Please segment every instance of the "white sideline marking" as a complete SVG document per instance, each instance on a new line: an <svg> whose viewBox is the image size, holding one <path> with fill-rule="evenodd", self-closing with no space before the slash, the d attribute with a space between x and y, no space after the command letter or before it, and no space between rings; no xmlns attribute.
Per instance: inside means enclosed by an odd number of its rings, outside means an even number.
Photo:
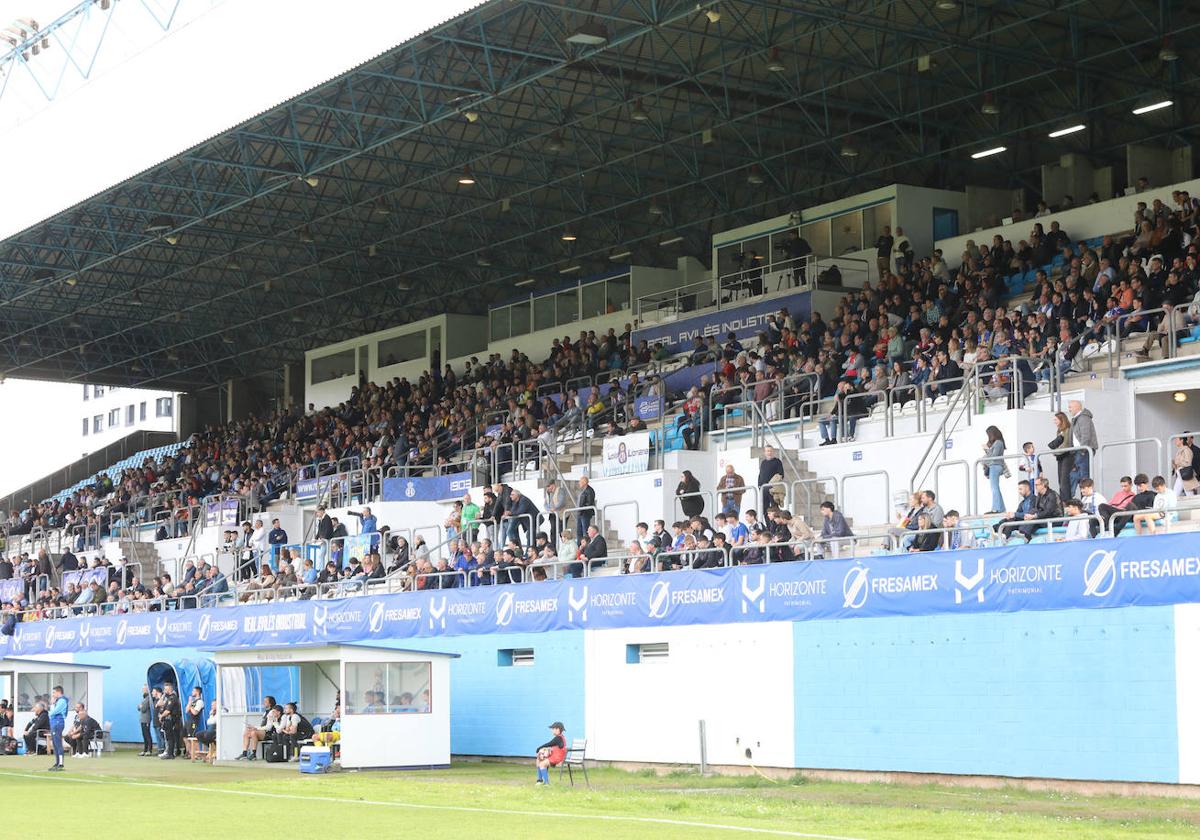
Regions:
<svg viewBox="0 0 1200 840"><path fill-rule="evenodd" d="M582 814L429 804L371 800L234 790L222 788L114 779L88 779L79 777L0 771L0 775L66 783L70 782L133 786L265 798L352 805L350 804L411 809L518 816L541 817L666 825L678 827L709 829L786 837L807 838L811 840L862 840L862 838L746 826L707 823L663 818L594 814Z"/></svg>

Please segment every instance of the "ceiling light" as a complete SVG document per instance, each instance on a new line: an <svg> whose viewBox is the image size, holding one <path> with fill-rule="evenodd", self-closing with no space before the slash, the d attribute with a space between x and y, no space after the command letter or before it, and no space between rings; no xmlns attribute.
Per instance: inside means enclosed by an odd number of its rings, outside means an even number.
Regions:
<svg viewBox="0 0 1200 840"><path fill-rule="evenodd" d="M391 211L389 206L385 200L381 197L375 201L372 207L372 212L377 215L389 215Z"/></svg>
<svg viewBox="0 0 1200 840"><path fill-rule="evenodd" d="M760 185L764 183L764 179L760 169L757 165L752 165L747 175L747 182L753 185Z"/></svg>
<svg viewBox="0 0 1200 840"><path fill-rule="evenodd" d="M490 259L487 255L479 255L476 259L477 266L482 267L489 267L492 265L492 261Z"/></svg>
<svg viewBox="0 0 1200 840"><path fill-rule="evenodd" d="M168 244L173 246L177 244L180 238L180 234L177 232L167 233L163 238Z"/></svg>
<svg viewBox="0 0 1200 840"><path fill-rule="evenodd" d="M852 158L858 156L859 152L856 146L849 141L845 141L842 145L840 151L840 155L843 157Z"/></svg>
<svg viewBox="0 0 1200 840"><path fill-rule="evenodd" d="M68 286L74 287L78 282L78 278L73 275L68 277L67 277L65 281Z"/></svg>
<svg viewBox="0 0 1200 840"><path fill-rule="evenodd" d="M1049 138L1057 138L1069 135L1085 129L1087 125L1080 123L1050 132L1048 135Z"/></svg>
<svg viewBox="0 0 1200 840"><path fill-rule="evenodd" d="M141 372L143 369L140 363L135 361L131 365L131 371L137 373Z"/></svg>
<svg viewBox="0 0 1200 840"><path fill-rule="evenodd" d="M22 347L27 348L32 346L32 343L30 339L26 337L22 337L19 342L19 346Z"/></svg>
<svg viewBox="0 0 1200 840"><path fill-rule="evenodd" d="M781 61L779 47L772 48L769 61L766 65L766 69L770 72L775 73L781 73L786 71L786 65Z"/></svg>
<svg viewBox="0 0 1200 840"><path fill-rule="evenodd" d="M178 361L179 357L178 353L174 351L168 351L167 355L168 361Z"/></svg>
<svg viewBox="0 0 1200 840"><path fill-rule="evenodd" d="M932 55L928 54L917 55L916 62L916 68L918 72L930 72L936 67L936 63L933 59Z"/></svg>
<svg viewBox="0 0 1200 840"><path fill-rule="evenodd" d="M273 288L273 281L269 278L263 282L262 288L265 293L270 293Z"/></svg>
<svg viewBox="0 0 1200 840"><path fill-rule="evenodd" d="M958 7L958 2L955 0L937 0L934 5L938 11L955 11Z"/></svg>
<svg viewBox="0 0 1200 840"><path fill-rule="evenodd" d="M643 108L640 100L635 100L634 104L631 110L630 116L634 121L643 122L650 120L650 115Z"/></svg>
<svg viewBox="0 0 1200 840"><path fill-rule="evenodd" d="M301 176L297 178L310 187L314 188L318 186L320 182L316 176Z"/></svg>
<svg viewBox="0 0 1200 840"><path fill-rule="evenodd" d="M1133 109L1132 112L1135 115L1141 115L1169 107L1173 105L1173 100L1166 99L1147 104Z"/></svg>
<svg viewBox="0 0 1200 840"><path fill-rule="evenodd" d="M144 233L159 233L168 230L172 227L173 223L169 217L163 216L157 216L148 223L144 229Z"/></svg>
<svg viewBox="0 0 1200 840"><path fill-rule="evenodd" d="M572 242L576 241L578 237L570 228L564 230L561 236L562 241L568 242Z"/></svg>
<svg viewBox="0 0 1200 840"><path fill-rule="evenodd" d="M570 266L560 269L559 273L563 275L571 274L578 272L582 270L582 265L578 264Z"/></svg>
<svg viewBox="0 0 1200 840"><path fill-rule="evenodd" d="M651 202L648 210L649 214L655 216L661 216L665 214L665 212L661 205L658 204L656 200Z"/></svg>
<svg viewBox="0 0 1200 840"><path fill-rule="evenodd" d="M313 243L315 240L307 226L302 226L299 231L299 240L303 243Z"/></svg>
<svg viewBox="0 0 1200 840"><path fill-rule="evenodd" d="M564 152L565 146L561 133L555 132L551 137L546 147L547 151L554 153Z"/></svg>
<svg viewBox="0 0 1200 840"><path fill-rule="evenodd" d="M402 279L397 282L397 289L401 291L409 291L412 287L410 282L406 280Z"/></svg>
<svg viewBox="0 0 1200 840"><path fill-rule="evenodd" d="M139 307L143 305L143 300L140 293L134 292L130 299L130 305L132 306Z"/></svg>
<svg viewBox="0 0 1200 840"><path fill-rule="evenodd" d="M1174 50L1171 44L1170 38L1164 38L1163 43L1158 55L1159 59L1164 62L1171 62L1176 61L1179 57L1178 53Z"/></svg>
<svg viewBox="0 0 1200 840"><path fill-rule="evenodd" d="M673 236L660 240L659 245L662 246L667 246L679 243L684 241L684 237L680 235L673 235Z"/></svg>
<svg viewBox="0 0 1200 840"><path fill-rule="evenodd" d="M471 173L469 166L464 166L461 174L457 180L458 184L466 186L472 185L476 183L475 179Z"/></svg>
<svg viewBox="0 0 1200 840"><path fill-rule="evenodd" d="M367 256L370 258L374 258L377 254L377 244L370 244L367 249Z"/></svg>
<svg viewBox="0 0 1200 840"><path fill-rule="evenodd" d="M230 259L227 264L226 268L230 271L237 271L241 270L240 264L234 259Z"/></svg>
<svg viewBox="0 0 1200 840"><path fill-rule="evenodd" d="M1186 402L1188 398L1188 394L1183 391L1175 391L1172 395L1173 401L1177 403L1182 403Z"/></svg>
<svg viewBox="0 0 1200 840"><path fill-rule="evenodd" d="M514 285L516 287L522 287L531 285L535 283L535 278L530 277L515 282Z"/></svg>
<svg viewBox="0 0 1200 840"><path fill-rule="evenodd" d="M611 253L608 258L611 261L620 261L629 258L632 254L631 250L627 249L619 252Z"/></svg>
<svg viewBox="0 0 1200 840"><path fill-rule="evenodd" d="M225 344L230 345L235 344L235 340L233 336L227 334L222 336L222 340Z"/></svg>
<svg viewBox="0 0 1200 840"><path fill-rule="evenodd" d="M995 100L993 94L989 93L984 93L983 102L981 106L981 113L985 115L999 115L1000 109Z"/></svg>
<svg viewBox="0 0 1200 840"><path fill-rule="evenodd" d="M716 7L708 9L705 13L705 16L710 24L717 24L721 19L721 13Z"/></svg>
<svg viewBox="0 0 1200 840"><path fill-rule="evenodd" d="M1004 152L1008 149L1004 146L994 147L970 154L972 159L978 159L990 156Z"/></svg>
<svg viewBox="0 0 1200 840"><path fill-rule="evenodd" d="M462 114L469 123L473 123L477 122L480 118L479 112L472 110L467 110Z"/></svg>
<svg viewBox="0 0 1200 840"><path fill-rule="evenodd" d="M608 33L604 26L593 21L587 21L566 38L568 43L585 46L598 46L608 42Z"/></svg>

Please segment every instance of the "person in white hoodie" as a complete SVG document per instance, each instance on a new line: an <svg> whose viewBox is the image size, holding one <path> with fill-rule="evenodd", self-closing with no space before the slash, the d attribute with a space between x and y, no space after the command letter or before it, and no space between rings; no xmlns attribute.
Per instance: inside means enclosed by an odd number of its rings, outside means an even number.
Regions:
<svg viewBox="0 0 1200 840"><path fill-rule="evenodd" d="M1163 476L1155 476L1151 483L1152 488L1156 494L1153 505L1152 510L1134 514L1133 521L1137 535L1153 534L1159 522L1165 527L1178 520L1178 499L1174 492L1167 486L1166 481Z"/></svg>
<svg viewBox="0 0 1200 840"><path fill-rule="evenodd" d="M1078 499L1069 499L1064 506L1066 514L1071 517L1080 517L1067 520L1065 533L1061 541L1074 541L1090 539L1090 520L1083 517L1083 503Z"/></svg>

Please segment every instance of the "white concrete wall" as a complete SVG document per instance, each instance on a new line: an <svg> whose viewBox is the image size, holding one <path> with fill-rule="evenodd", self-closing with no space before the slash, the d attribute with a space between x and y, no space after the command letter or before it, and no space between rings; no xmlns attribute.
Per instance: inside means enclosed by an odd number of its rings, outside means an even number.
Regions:
<svg viewBox="0 0 1200 840"><path fill-rule="evenodd" d="M707 759L712 764L790 766L794 761L794 666L792 625L786 621L731 627L722 625L586 631L585 636L585 699L589 754L600 760L699 763L699 720L707 723ZM627 665L627 644L668 642L669 654L665 659Z"/></svg>

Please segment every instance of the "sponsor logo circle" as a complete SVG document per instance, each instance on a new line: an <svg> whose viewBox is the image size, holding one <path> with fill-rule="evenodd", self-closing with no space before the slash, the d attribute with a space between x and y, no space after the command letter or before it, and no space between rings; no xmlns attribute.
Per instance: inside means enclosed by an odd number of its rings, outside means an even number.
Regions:
<svg viewBox="0 0 1200 840"><path fill-rule="evenodd" d="M864 566L853 566L846 574L843 581L844 608L858 609L865 605L869 592L868 568Z"/></svg>
<svg viewBox="0 0 1200 840"><path fill-rule="evenodd" d="M498 626L507 626L512 620L514 608L514 598L511 592L506 591L501 593L496 604L496 622Z"/></svg>
<svg viewBox="0 0 1200 840"><path fill-rule="evenodd" d="M1084 565L1084 582L1085 586L1084 595L1100 598L1105 597L1110 594L1116 584L1117 570L1115 560L1116 550L1096 550L1088 557Z"/></svg>
<svg viewBox="0 0 1200 840"><path fill-rule="evenodd" d="M384 622L384 612L385 610L383 601L376 601L370 608L368 616L369 631L372 633L378 633L382 630Z"/></svg>
<svg viewBox="0 0 1200 840"><path fill-rule="evenodd" d="M668 581L660 580L654 584L651 590L649 598L649 617L659 619L665 617L670 601L669 597L670 591L670 585Z"/></svg>

